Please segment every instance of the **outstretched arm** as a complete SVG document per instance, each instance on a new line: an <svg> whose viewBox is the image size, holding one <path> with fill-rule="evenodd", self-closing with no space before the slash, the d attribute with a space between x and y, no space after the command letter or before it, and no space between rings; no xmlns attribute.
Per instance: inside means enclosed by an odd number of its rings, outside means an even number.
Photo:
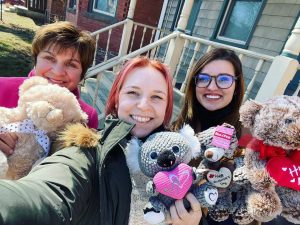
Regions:
<svg viewBox="0 0 300 225"><path fill-rule="evenodd" d="M93 191L94 178L96 169L94 160L95 158L95 149L87 150L81 150L75 147L71 147L60 151L52 156L45 159L40 165L36 166L30 174L21 179L16 181L0 180L0 224L15 224L13 225L24 224L76 224L79 218L81 218L92 198L90 196Z"/></svg>

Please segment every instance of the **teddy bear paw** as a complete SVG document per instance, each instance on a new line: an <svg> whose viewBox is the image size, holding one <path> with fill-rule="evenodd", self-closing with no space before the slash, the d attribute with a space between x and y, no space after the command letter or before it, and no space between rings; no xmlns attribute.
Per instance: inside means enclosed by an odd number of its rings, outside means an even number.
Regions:
<svg viewBox="0 0 300 225"><path fill-rule="evenodd" d="M282 209L281 201L275 191L265 191L263 192L258 192L250 194L248 201L247 209L251 216L255 219L262 222L267 222L273 219L278 215L281 213Z"/></svg>
<svg viewBox="0 0 300 225"><path fill-rule="evenodd" d="M234 211L232 217L234 222L238 224L247 224L251 223L254 219L248 212L246 207L242 207L238 208L235 212Z"/></svg>
<svg viewBox="0 0 300 225"><path fill-rule="evenodd" d="M229 215L230 214L229 209L223 208L209 208L209 216L215 221L221 222L222 221L226 221L224 220L228 219Z"/></svg>
<svg viewBox="0 0 300 225"><path fill-rule="evenodd" d="M268 172L264 169L258 169L254 171L256 172L250 173L252 174L248 176L249 180L251 183L254 189L259 190L266 190L271 188L274 187L274 180L270 177Z"/></svg>
<svg viewBox="0 0 300 225"><path fill-rule="evenodd" d="M165 219L165 215L162 211L156 210L153 207L151 203L148 203L143 210L144 212L144 217L145 221L146 221L151 224L157 224L163 222Z"/></svg>

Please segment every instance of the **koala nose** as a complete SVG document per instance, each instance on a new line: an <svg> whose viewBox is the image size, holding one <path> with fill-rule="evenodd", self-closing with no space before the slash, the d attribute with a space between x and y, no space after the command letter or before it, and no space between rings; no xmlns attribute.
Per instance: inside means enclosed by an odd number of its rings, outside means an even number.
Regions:
<svg viewBox="0 0 300 225"><path fill-rule="evenodd" d="M173 152L169 150L167 150L163 152L158 155L157 162L159 166L164 167L169 167L173 165L174 165L176 158Z"/></svg>

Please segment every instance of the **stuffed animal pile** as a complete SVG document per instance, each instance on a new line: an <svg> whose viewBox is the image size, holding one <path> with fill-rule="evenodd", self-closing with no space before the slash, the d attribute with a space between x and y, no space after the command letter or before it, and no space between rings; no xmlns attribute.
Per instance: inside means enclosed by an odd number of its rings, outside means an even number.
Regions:
<svg viewBox="0 0 300 225"><path fill-rule="evenodd" d="M159 132L149 136L145 142L141 145L137 140L132 140L128 146L126 152L127 163L129 167L132 179L133 189L132 193L130 223L137 224L146 224L141 221L141 215L149 224L155 224L163 222L166 218L165 210L166 212L176 199L183 199L188 191L194 194L199 201L202 207L206 207L214 205L217 200L218 194L217 190L213 185L208 182L200 186L196 183L202 178L202 174L195 169L187 165L194 156L199 155L199 143L197 139L194 135L194 131L189 126L185 126L179 133L173 132ZM134 215L135 212L140 212L140 215ZM141 208L144 208L144 214L143 216ZM188 209L188 201L185 202ZM150 201L147 203L147 198ZM153 195L155 191L157 194Z"/></svg>
<svg viewBox="0 0 300 225"><path fill-rule="evenodd" d="M33 77L28 79L20 86L18 106L12 109L0 107L0 133L6 133L13 132L17 134L18 138L13 154L8 157L0 150L0 177L8 179L17 179L26 175L35 163L48 155L51 141L56 137L57 132L64 128L67 124L80 122L87 123L87 115L82 110L75 96L67 89L54 84L50 84L47 80L41 77Z"/></svg>
<svg viewBox="0 0 300 225"><path fill-rule="evenodd" d="M243 166L243 157L237 154L238 141L234 127L225 123L220 126L212 127L206 130L196 134L201 147L200 152L200 158L202 159L198 168L207 171L205 174L205 179L219 189L219 197L215 205L208 207L208 213L212 219L219 222L228 219L230 213L235 223L240 224L247 224L253 221L253 219L247 211L245 195L247 192L249 187L249 183L243 183L241 185L233 180L232 179L235 175ZM240 174L238 174L240 179Z"/></svg>
<svg viewBox="0 0 300 225"><path fill-rule="evenodd" d="M260 103L255 101L248 101L241 107L240 111L241 121L244 127L250 128L253 138L246 149L245 158L244 175L251 184L251 189L247 196L247 208L250 215L257 220L264 222L269 221L280 215L284 217L289 221L296 224L300 224L300 98L296 96L278 96L272 98L264 103Z"/></svg>

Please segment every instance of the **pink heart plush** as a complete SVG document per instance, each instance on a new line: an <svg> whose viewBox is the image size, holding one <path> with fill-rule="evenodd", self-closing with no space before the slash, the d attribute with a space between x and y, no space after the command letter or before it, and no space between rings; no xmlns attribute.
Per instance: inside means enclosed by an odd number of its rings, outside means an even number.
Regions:
<svg viewBox="0 0 300 225"><path fill-rule="evenodd" d="M287 187L295 190L300 191L300 161L296 162L291 160L291 159L284 157L274 157L268 161L266 166L267 170L272 178L277 182L277 185Z"/></svg>
<svg viewBox="0 0 300 225"><path fill-rule="evenodd" d="M186 164L182 163L176 167L176 168L171 171L163 171L159 172L154 176L153 181L155 185L156 190L160 193L175 199L182 199L185 195L191 186L193 181L192 168Z"/></svg>

